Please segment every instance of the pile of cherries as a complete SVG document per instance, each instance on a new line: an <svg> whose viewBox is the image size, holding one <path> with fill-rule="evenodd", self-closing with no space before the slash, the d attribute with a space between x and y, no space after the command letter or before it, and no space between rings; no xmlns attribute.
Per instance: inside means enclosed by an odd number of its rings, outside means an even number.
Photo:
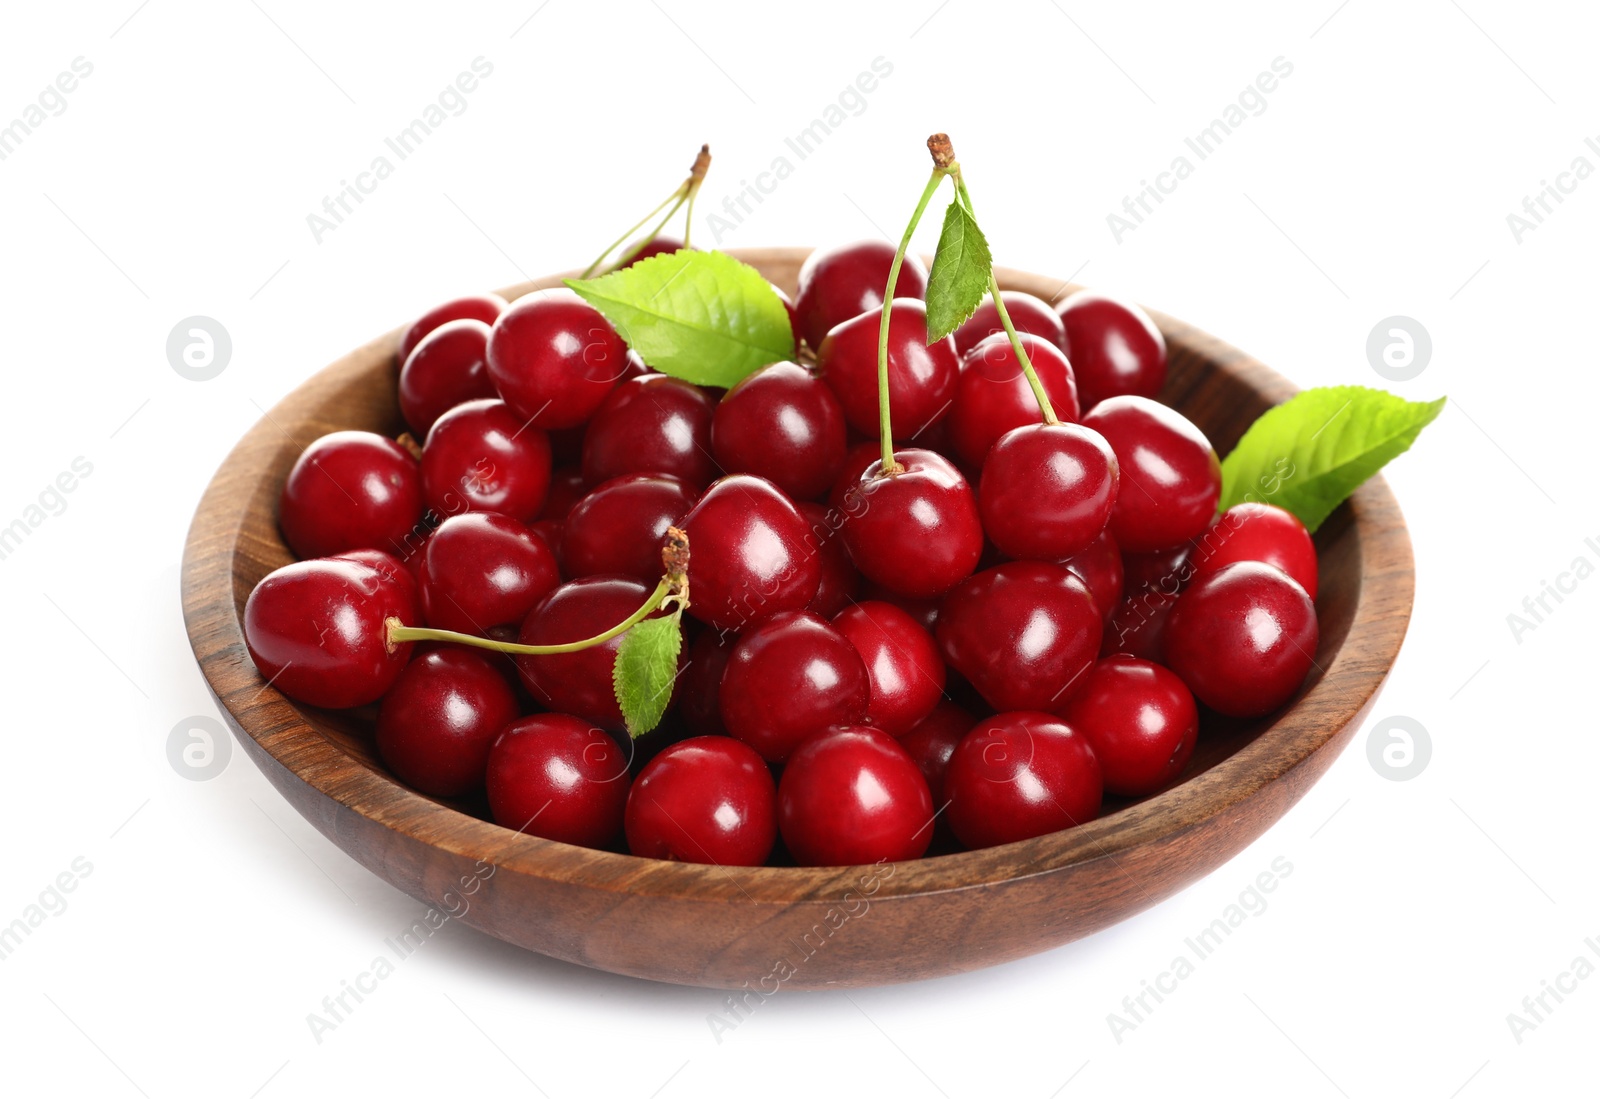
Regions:
<svg viewBox="0 0 1600 1099"><path fill-rule="evenodd" d="M757 371L723 393L649 370L601 314L568 289L455 299L423 315L400 341L399 407L415 438L338 430L307 447L283 487L278 521L297 560L262 579L245 607L245 639L259 671L283 694L320 708L376 707L376 750L397 778L428 796L485 800L494 821L541 837L648 857L727 865L851 865L1024 840L1093 820L1106 796L1144 798L1178 781L1197 743L1201 709L1246 719L1274 712L1301 689L1317 646L1315 548L1293 514L1260 502L1218 513L1220 462L1201 430L1157 399L1167 371L1164 339L1137 305L1087 290L1052 305L1011 291L1002 300L1055 416L1050 423L990 300L951 337L927 343L924 269L908 257L889 303L889 386L895 469L886 473L879 441L878 339L894 248L865 241L813 253L789 310L800 354ZM640 739L627 736L612 677L620 636L576 651L512 656L447 642L389 643L388 620L530 645L563 645L599 635L641 609L656 588L669 527L688 537L688 633L665 721Z"/></svg>

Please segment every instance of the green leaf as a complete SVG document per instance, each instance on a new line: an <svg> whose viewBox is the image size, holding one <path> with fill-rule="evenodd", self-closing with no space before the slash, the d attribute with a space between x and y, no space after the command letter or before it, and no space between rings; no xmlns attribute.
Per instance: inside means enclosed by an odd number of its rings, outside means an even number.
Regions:
<svg viewBox="0 0 1600 1099"><path fill-rule="evenodd" d="M681 611L669 616L644 620L631 627L623 636L614 664L613 675L614 691L630 734L639 737L651 731L659 724L671 699L682 642L679 618Z"/></svg>
<svg viewBox="0 0 1600 1099"><path fill-rule="evenodd" d="M988 291L992 259L987 241L969 210L954 198L947 209L929 280L926 294L928 341L929 345L947 336L973 315Z"/></svg>
<svg viewBox="0 0 1600 1099"><path fill-rule="evenodd" d="M1383 391L1353 385L1306 390L1259 417L1222 464L1223 482L1220 510L1249 499L1274 504L1292 512L1313 532L1333 510L1383 466L1410 447L1422 429L1436 418L1447 400L1412 402Z"/></svg>
<svg viewBox="0 0 1600 1099"><path fill-rule="evenodd" d="M566 284L601 312L652 369L701 385L728 387L767 364L795 358L796 349L787 311L771 284L755 269L720 251L681 251L650 258L622 270L589 280L566 280Z"/></svg>

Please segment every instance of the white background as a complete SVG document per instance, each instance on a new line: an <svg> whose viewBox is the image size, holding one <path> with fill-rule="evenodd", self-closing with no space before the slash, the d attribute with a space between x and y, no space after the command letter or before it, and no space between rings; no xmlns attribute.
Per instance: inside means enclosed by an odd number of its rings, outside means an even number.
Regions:
<svg viewBox="0 0 1600 1099"><path fill-rule="evenodd" d="M79 856L93 869L0 967L0 1088L55 1094L252 1096L480 1091L558 1096L885 1094L913 1096L1217 1094L1480 1096L1590 1092L1600 979L1589 978L1518 1042L1506 1020L1600 937L1592 844L1598 749L1592 701L1600 580L1587 579L1518 643L1506 618L1581 555L1600 565L1592 434L1596 386L1592 331L1600 178L1588 179L1519 243L1505 217L1600 138L1594 14L1575 5L1450 1L1106 5L1079 2L764 5L536 0L464 5L126 1L8 6L0 47L0 121L11 119L80 55L94 71L0 166L0 284L5 392L0 526L11 522L78 456L94 470L0 567L7 705L0 801L0 924L16 918ZM421 912L302 822L237 750L219 778L194 783L169 766L165 744L176 722L213 712L181 629L177 566L190 512L217 463L266 408L334 357L449 296L581 264L675 184L701 140L716 153L703 212L768 166L878 56L894 72L741 224L710 245L816 244L900 230L926 174L925 135L950 131L999 262L1119 290L1236 343L1301 384L1378 383L1364 346L1380 318L1414 316L1433 336L1430 366L1397 392L1453 402L1389 475L1416 540L1418 590L1410 637L1373 718L1414 717L1431 733L1432 757L1420 777L1395 783L1368 763L1366 728L1318 786L1251 849L1178 897L1089 940L997 969L915 986L830 994L783 993L718 1043L707 1024L720 994L636 982L551 962L451 924L318 1044L305 1020ZM317 243L305 219L480 55L494 73L346 222ZM1281 55L1294 74L1137 230L1116 241L1105 218ZM1281 855L1294 870L1248 922L1119 1044L1106 1019ZM233 359L216 381L187 382L166 361L167 332L194 313L216 317L232 333Z"/></svg>

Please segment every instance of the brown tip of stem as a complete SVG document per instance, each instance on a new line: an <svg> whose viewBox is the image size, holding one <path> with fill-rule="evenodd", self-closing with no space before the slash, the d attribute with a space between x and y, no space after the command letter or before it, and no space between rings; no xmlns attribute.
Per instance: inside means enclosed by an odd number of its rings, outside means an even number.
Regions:
<svg viewBox="0 0 1600 1099"><path fill-rule="evenodd" d="M697 181L703 180L709 168L711 161L711 157L708 144L703 144L696 157L690 171L690 179Z"/></svg>
<svg viewBox="0 0 1600 1099"><path fill-rule="evenodd" d="M662 551L662 558L665 570L669 577L676 581L685 576L689 563L690 549L687 535L679 527L669 527Z"/></svg>
<svg viewBox="0 0 1600 1099"><path fill-rule="evenodd" d="M949 168L955 161L952 144L948 135L942 132L931 135L927 141L927 146L936 167L942 169Z"/></svg>
<svg viewBox="0 0 1600 1099"><path fill-rule="evenodd" d="M399 645L394 639L393 635L396 628L403 626L403 622L397 617L391 616L385 619L385 652L392 655Z"/></svg>
<svg viewBox="0 0 1600 1099"><path fill-rule="evenodd" d="M422 454L422 448L411 433L404 432L396 438L396 442L414 458L420 461Z"/></svg>

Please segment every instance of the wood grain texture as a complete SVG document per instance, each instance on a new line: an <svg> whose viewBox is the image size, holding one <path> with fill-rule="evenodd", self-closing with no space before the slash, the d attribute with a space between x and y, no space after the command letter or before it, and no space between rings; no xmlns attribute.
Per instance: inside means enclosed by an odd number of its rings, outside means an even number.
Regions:
<svg viewBox="0 0 1600 1099"><path fill-rule="evenodd" d="M284 399L238 443L207 488L188 536L182 578L185 619L196 659L240 743L288 802L352 857L411 896L432 906L493 869L460 920L493 936L556 958L647 979L734 989L858 987L929 978L1019 958L1090 934L1161 901L1225 862L1265 831L1323 774L1367 714L1402 644L1413 600L1413 565L1409 540L1397 503L1380 477L1366 485L1319 530L1321 639L1314 672L1293 705L1273 720L1209 725L1184 781L1158 796L1123 806L1080 828L998 848L884 866L829 869L725 868L659 862L577 848L513 832L405 788L376 766L370 741L371 712L334 714L299 706L265 684L246 654L240 624L244 600L260 577L291 559L273 520L276 500L287 471L302 448L323 433L348 427L394 434L402 428L395 397L397 329L334 362ZM1180 322L1153 313L1170 346L1170 373L1164 397L1200 425L1224 454L1258 414L1295 392L1286 380L1240 352ZM762 249L736 253L791 293L806 249ZM1056 279L1003 270L1000 285L1052 299L1064 288ZM511 288L508 297L559 282L553 278Z"/></svg>

